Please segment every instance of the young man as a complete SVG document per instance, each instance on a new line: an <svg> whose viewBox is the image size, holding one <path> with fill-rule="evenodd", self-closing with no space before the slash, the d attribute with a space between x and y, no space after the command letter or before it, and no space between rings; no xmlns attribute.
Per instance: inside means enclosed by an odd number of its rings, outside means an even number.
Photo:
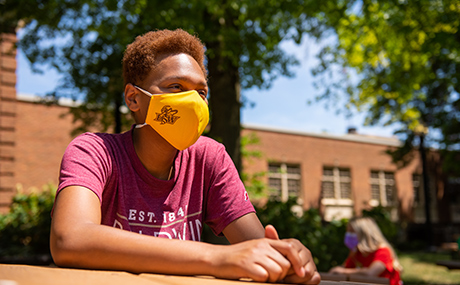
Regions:
<svg viewBox="0 0 460 285"><path fill-rule="evenodd" d="M59 186L54 208L51 232L51 251L56 265L73 267L191 275L210 275L228 279L250 278L256 281L269 282L281 281L311 284L319 284L320 278L310 253L299 241L293 239L279 240L275 229L271 226L263 227L257 217L235 168L223 146L213 140L200 136L208 122L209 117L206 98L208 90L204 57L204 47L199 40L182 30L150 32L138 38L127 47L123 60L125 87L125 102L133 114L136 124L130 131L122 134L84 134L76 138L68 147L62 161ZM203 223L207 223L215 233L225 235L232 245L214 245L199 242Z"/></svg>

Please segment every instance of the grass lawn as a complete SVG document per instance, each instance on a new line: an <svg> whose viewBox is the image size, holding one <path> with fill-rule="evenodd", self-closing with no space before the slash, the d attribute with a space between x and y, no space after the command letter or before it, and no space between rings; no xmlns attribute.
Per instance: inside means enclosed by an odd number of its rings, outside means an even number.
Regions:
<svg viewBox="0 0 460 285"><path fill-rule="evenodd" d="M438 253L416 252L406 253L401 253L397 254L404 269L402 276L402 280L404 281L404 285L427 284L460 284L460 270L449 270L445 267L436 265L436 261L441 260L450 260L451 258L450 254Z"/></svg>

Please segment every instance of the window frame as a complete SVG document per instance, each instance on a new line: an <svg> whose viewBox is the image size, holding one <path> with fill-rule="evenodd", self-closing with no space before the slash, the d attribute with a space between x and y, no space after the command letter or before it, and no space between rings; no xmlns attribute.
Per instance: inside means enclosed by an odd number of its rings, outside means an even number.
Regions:
<svg viewBox="0 0 460 285"><path fill-rule="evenodd" d="M413 199L413 206L416 207L422 205L424 205L424 199L425 199L424 195L423 182L423 178L422 174L416 173L412 173L412 179Z"/></svg>
<svg viewBox="0 0 460 285"><path fill-rule="evenodd" d="M376 207L380 205L384 207L395 207L397 199L396 194L396 183L395 172L390 171L378 170L371 170L370 173L371 174L369 180L370 184L371 198L369 201L369 206ZM379 185L379 196L380 200L373 199L372 194L372 185ZM387 190L386 186L392 186L393 190L393 201L389 202L387 198ZM378 173L378 178L372 178L372 173ZM385 177L386 174L392 174L393 178L391 179ZM391 184L386 182L391 181Z"/></svg>
<svg viewBox="0 0 460 285"><path fill-rule="evenodd" d="M352 206L354 204L353 199L352 189L351 184L352 186L352 181L351 168L339 167L333 166L335 167L323 166L323 173L321 182L321 203L324 205ZM334 198L322 198L323 192L323 182L332 182L334 191ZM350 198L341 198L341 183L348 183L350 187ZM340 170L344 171L348 171L350 175L348 176L340 176ZM325 169L332 169L332 176L325 175Z"/></svg>
<svg viewBox="0 0 460 285"><path fill-rule="evenodd" d="M283 202L288 201L289 197L289 180L297 180L299 184L299 188L295 197L300 198L302 191L302 186L301 164L288 163L274 162L268 162L268 181L271 178L280 179L281 181L280 186L281 184L281 189L279 190L279 194L273 195L271 193L268 195L278 198ZM288 167L298 168L298 173L288 173ZM270 170L271 166L277 166L278 172L271 172ZM268 185L270 190L270 182Z"/></svg>

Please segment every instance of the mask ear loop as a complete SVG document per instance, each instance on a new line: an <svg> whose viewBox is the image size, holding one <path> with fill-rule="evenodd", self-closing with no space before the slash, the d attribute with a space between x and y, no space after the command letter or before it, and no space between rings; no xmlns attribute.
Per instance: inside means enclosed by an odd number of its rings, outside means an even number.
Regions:
<svg viewBox="0 0 460 285"><path fill-rule="evenodd" d="M150 97L154 96L149 92L135 85L132 85L146 95ZM144 124L138 124L134 127L137 128L141 128L149 124L145 123L142 123Z"/></svg>
<svg viewBox="0 0 460 285"><path fill-rule="evenodd" d="M134 127L137 128L141 128L147 125L147 123L142 123L144 124L138 124Z"/></svg>
<svg viewBox="0 0 460 285"><path fill-rule="evenodd" d="M151 97L154 95L149 92L135 85L133 85L135 88L139 90L146 95L150 97Z"/></svg>

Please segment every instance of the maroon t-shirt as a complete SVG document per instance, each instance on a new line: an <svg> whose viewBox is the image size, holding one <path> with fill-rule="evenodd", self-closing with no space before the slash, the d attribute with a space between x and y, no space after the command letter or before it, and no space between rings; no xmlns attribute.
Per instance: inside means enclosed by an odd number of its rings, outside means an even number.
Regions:
<svg viewBox="0 0 460 285"><path fill-rule="evenodd" d="M71 185L83 186L94 192L101 202L102 224L142 234L168 238L200 241L203 222L207 223L215 234L220 234L227 225L236 219L254 210L234 165L223 145L207 137L200 137L196 143L183 151L179 151L174 161L174 177L167 181L155 178L144 168L135 151L132 140L132 130L122 134L86 133L79 136L72 141L67 148L61 164L59 191Z"/></svg>

